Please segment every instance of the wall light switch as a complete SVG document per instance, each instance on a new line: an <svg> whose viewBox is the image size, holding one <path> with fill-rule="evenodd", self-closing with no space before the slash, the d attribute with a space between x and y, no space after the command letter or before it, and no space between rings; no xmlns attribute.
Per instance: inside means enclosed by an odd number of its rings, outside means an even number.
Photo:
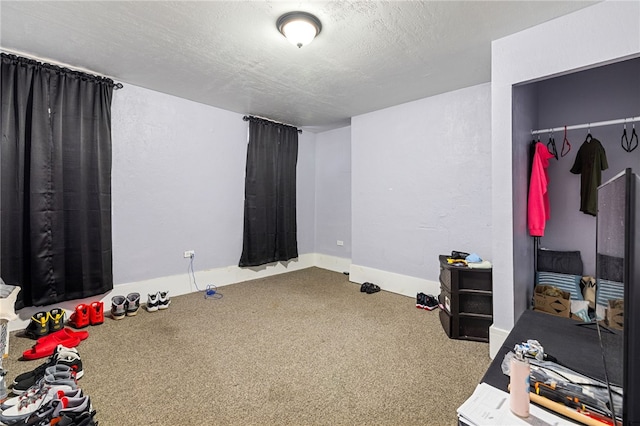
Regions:
<svg viewBox="0 0 640 426"><path fill-rule="evenodd" d="M345 243L341 240L337 240L337 246L343 246L344 244Z"/></svg>

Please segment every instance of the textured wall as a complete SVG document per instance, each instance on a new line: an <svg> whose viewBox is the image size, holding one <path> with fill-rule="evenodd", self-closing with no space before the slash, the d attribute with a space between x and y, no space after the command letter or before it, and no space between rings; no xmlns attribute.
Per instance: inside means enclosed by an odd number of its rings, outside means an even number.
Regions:
<svg viewBox="0 0 640 426"><path fill-rule="evenodd" d="M483 84L359 116L352 118L352 263L358 265L430 280L437 282L439 273L438 254L448 253L455 249L478 253L482 258L491 259L491 205L490 84Z"/></svg>
<svg viewBox="0 0 640 426"><path fill-rule="evenodd" d="M316 143L316 134L304 130L299 136L299 144L297 168L297 226L298 250L299 254L315 253L315 239L316 235L315 226L315 218L317 205L315 196L316 188L316 163L315 159Z"/></svg>
<svg viewBox="0 0 640 426"><path fill-rule="evenodd" d="M348 259L351 259L351 126L317 134L316 159L316 252ZM343 241L343 246L336 245L338 240Z"/></svg>
<svg viewBox="0 0 640 426"><path fill-rule="evenodd" d="M529 236L528 229L527 215L530 160L531 130L537 128L538 116L538 99L535 85L522 85L513 89L513 117L514 129L512 150L513 172L513 218L514 224L513 249L517 256L530 261L528 263L522 262L514 271L514 292L519 295L514 301L514 309L521 312L528 308L532 299L534 284L534 252L533 239ZM502 296L494 295L494 300Z"/></svg>
<svg viewBox="0 0 640 426"><path fill-rule="evenodd" d="M244 184L248 122L242 121L242 115L126 84L124 89L115 92L112 109L113 149L113 230L114 282L118 284L187 273L188 260L183 258L184 250L196 250L195 269L200 270L237 265L242 249ZM298 203L299 253L313 252L314 236L314 134L304 132L301 136L298 165Z"/></svg>

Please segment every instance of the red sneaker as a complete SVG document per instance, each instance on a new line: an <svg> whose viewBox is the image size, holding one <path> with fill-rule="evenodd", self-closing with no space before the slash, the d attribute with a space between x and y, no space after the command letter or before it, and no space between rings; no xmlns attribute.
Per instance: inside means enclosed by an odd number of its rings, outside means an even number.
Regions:
<svg viewBox="0 0 640 426"><path fill-rule="evenodd" d="M72 313L68 322L70 326L78 329L86 327L90 325L90 319L89 306L84 304L80 304L76 306L76 307L73 313Z"/></svg>
<svg viewBox="0 0 640 426"><path fill-rule="evenodd" d="M90 321L91 325L98 325L104 323L104 303L100 301L100 302L91 302L89 313Z"/></svg>

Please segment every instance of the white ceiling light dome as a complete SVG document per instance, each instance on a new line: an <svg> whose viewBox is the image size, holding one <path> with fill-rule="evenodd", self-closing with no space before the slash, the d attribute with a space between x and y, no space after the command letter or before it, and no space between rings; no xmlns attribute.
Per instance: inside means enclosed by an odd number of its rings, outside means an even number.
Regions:
<svg viewBox="0 0 640 426"><path fill-rule="evenodd" d="M310 43L320 32L322 28L320 20L312 14L305 12L298 11L287 13L279 17L276 24L279 31L293 44L299 48Z"/></svg>

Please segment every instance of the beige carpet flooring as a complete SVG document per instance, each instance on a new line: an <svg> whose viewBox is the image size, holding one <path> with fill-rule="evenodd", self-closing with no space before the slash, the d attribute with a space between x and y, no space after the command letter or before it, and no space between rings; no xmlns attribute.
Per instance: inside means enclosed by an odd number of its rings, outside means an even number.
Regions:
<svg viewBox="0 0 640 426"><path fill-rule="evenodd" d="M384 292L367 295L345 275L316 268L309 269L220 287L221 299L205 299L202 293L173 297L169 310L150 313L141 309L138 315L117 321L106 317L103 325L87 327L90 337L78 346L86 374L78 383L91 397L101 426L143 425L456 425L456 408L470 396L489 364L488 344L448 339L440 324L437 310L431 312L415 308L415 298ZM32 369L44 361L18 361L20 354L35 342L12 333L9 357L3 361L9 383L18 374Z"/></svg>

